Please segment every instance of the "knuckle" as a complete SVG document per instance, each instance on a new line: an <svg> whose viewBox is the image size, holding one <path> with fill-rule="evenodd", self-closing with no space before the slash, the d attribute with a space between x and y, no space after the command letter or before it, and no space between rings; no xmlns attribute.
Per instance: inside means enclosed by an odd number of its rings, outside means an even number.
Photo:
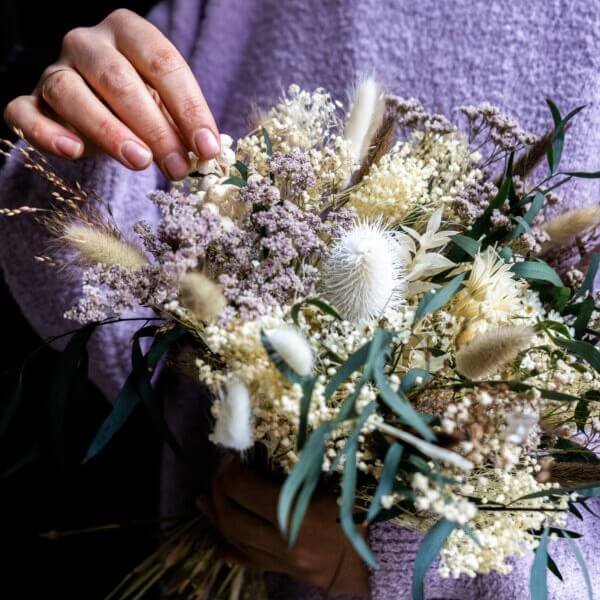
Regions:
<svg viewBox="0 0 600 600"><path fill-rule="evenodd" d="M101 145L109 148L114 153L118 155L122 139L122 134L121 130L111 118L101 119L96 128L96 139L102 142Z"/></svg>
<svg viewBox="0 0 600 600"><path fill-rule="evenodd" d="M58 102L64 95L69 85L68 81L71 76L71 72L67 70L58 70L48 75L45 79L43 85L43 98L51 103Z"/></svg>
<svg viewBox="0 0 600 600"><path fill-rule="evenodd" d="M122 94L135 83L135 79L131 75L130 71L124 65L117 62L114 62L107 65L101 72L99 76L99 82L102 88L110 94Z"/></svg>
<svg viewBox="0 0 600 600"><path fill-rule="evenodd" d="M19 110L20 101L19 97L12 100L5 106L3 114L4 121L10 126L16 126L17 114Z"/></svg>
<svg viewBox="0 0 600 600"><path fill-rule="evenodd" d="M79 27L68 31L63 38L62 44L62 48L64 52L68 53L75 50L79 49L85 43L89 36L89 28Z"/></svg>
<svg viewBox="0 0 600 600"><path fill-rule="evenodd" d="M166 47L154 49L150 55L149 68L151 73L158 77L164 77L186 67L186 64L179 53L175 49Z"/></svg>
<svg viewBox="0 0 600 600"><path fill-rule="evenodd" d="M207 108L205 103L201 99L188 97L181 102L181 115L184 120L189 123L193 123L201 120L206 117Z"/></svg>
<svg viewBox="0 0 600 600"><path fill-rule="evenodd" d="M134 18L138 17L138 15L132 11L128 9L124 8L118 8L110 13L105 19L105 22L109 23L122 24L127 22Z"/></svg>
<svg viewBox="0 0 600 600"><path fill-rule="evenodd" d="M171 144L172 140L171 134L168 128L161 124L148 124L144 129L144 137L149 144L154 147L162 147Z"/></svg>

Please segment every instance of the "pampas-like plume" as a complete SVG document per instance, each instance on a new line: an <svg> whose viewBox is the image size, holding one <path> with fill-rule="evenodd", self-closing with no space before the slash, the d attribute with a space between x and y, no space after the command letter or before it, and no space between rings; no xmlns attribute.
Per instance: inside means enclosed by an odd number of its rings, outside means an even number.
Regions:
<svg viewBox="0 0 600 600"><path fill-rule="evenodd" d="M385 98L382 87L374 78L368 77L357 83L344 133L344 137L351 142L350 151L355 163L360 164L367 155L373 139L375 135L380 128L382 123L386 105Z"/></svg>
<svg viewBox="0 0 600 600"><path fill-rule="evenodd" d="M253 443L252 412L249 392L245 384L238 380L232 380L226 386L225 392L219 400L219 413L211 439L216 444L242 452L252 447Z"/></svg>
<svg viewBox="0 0 600 600"><path fill-rule="evenodd" d="M535 333L532 327L509 326L511 327L498 328L484 333L456 353L456 367L459 373L471 379L475 380L491 374L514 359L521 351L527 348Z"/></svg>
<svg viewBox="0 0 600 600"><path fill-rule="evenodd" d="M383 117L381 125L374 135L372 144L370 146L368 151L359 168L352 177L352 185L356 185L361 182L370 170L371 166L377 164L381 158L391 150L394 144L395 138L397 120L396 115L390 113Z"/></svg>
<svg viewBox="0 0 600 600"><path fill-rule="evenodd" d="M363 222L356 225L335 244L324 264L322 282L324 296L340 313L343 318L353 322L364 322L379 317L387 307L397 305L403 298L406 284L405 269L407 254L404 248L395 238L392 232L388 231L381 222Z"/></svg>
<svg viewBox="0 0 600 600"><path fill-rule="evenodd" d="M551 240L544 245L544 251L552 248L563 247L571 243L578 235L595 226L600 222L600 205L591 205L574 209L566 212L553 219L546 224L543 228Z"/></svg>
<svg viewBox="0 0 600 600"><path fill-rule="evenodd" d="M226 306L227 302L219 286L203 274L195 272L190 272L184 276L180 288L180 299L181 305L200 321L209 322L213 321L223 310Z"/></svg>
<svg viewBox="0 0 600 600"><path fill-rule="evenodd" d="M573 486L587 484L597 484L600 480L600 465L580 462L553 462L550 468L550 479L554 482L558 483L562 486Z"/></svg>
<svg viewBox="0 0 600 600"><path fill-rule="evenodd" d="M295 327L286 325L266 332L269 341L273 348L290 367L297 373L302 376L308 375L313 371L314 359L312 349L303 334Z"/></svg>
<svg viewBox="0 0 600 600"><path fill-rule="evenodd" d="M110 228L83 222L70 222L65 224L60 237L61 241L76 250L81 260L87 264L94 265L99 263L107 266L116 265L135 270L147 265L148 261L140 249L126 241Z"/></svg>

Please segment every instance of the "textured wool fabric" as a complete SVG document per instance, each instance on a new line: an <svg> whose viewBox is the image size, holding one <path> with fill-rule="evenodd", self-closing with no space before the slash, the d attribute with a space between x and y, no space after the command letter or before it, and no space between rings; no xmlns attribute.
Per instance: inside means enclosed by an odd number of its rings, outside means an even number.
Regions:
<svg viewBox="0 0 600 600"><path fill-rule="evenodd" d="M252 106L269 106L291 82L311 90L321 85L343 100L355 73L374 72L394 94L419 97L427 108L449 114L462 103L474 104L485 100L496 104L537 134L546 130L550 122L544 99L551 96L564 112L581 103L588 106L568 133L564 165L591 170L600 169L600 0L514 0L510 3L493 0L175 0L157 5L149 17L176 44L198 77L221 130L235 136L243 133ZM48 241L43 229L26 216L0 222L0 264L16 300L42 337L63 332L67 327L61 316L80 291L77 278L70 279L33 260L32 255L44 253ZM54 160L57 171L93 190L110 203L115 221L125 233L138 218L156 222L157 214L144 194L165 183L155 166L134 174L106 157L72 163ZM395 600L409 597L412 566L420 535L386 524L373 527L369 538L381 568L372 575L371 593L373 600ZM529 558L516 561L513 575L441 580L432 569L428 577L426 595L429 600L527 599ZM129 340L136 323L101 328L92 339L90 353L91 377L112 400L130 368ZM206 428L206 400L183 385L162 386L169 401L169 420L185 446L202 450L201 438ZM0 176L0 204L6 207L47 205L50 192L45 184L10 160ZM193 506L195 472L176 463L168 449L164 456L164 513L177 515ZM564 585L550 575L551 599L578 600L586 595L583 579L565 541L551 544L551 553L566 578ZM600 583L599 522L590 516L585 523L573 522L570 527L587 533L582 547L594 580ZM270 579L271 597L280 600L311 600L324 597L318 591L276 575ZM599 200L600 183L591 181L570 185L556 211ZM564 258L572 264L580 258L574 249ZM598 245L597 235L589 236L588 247Z"/></svg>

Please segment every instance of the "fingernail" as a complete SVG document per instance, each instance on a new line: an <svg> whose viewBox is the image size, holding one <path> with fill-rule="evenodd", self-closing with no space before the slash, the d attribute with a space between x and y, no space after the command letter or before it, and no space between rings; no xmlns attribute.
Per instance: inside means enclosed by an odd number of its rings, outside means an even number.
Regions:
<svg viewBox="0 0 600 600"><path fill-rule="evenodd" d="M76 158L80 156L82 152L83 148L82 143L69 137L61 135L55 138L54 143L56 150L67 157L72 158Z"/></svg>
<svg viewBox="0 0 600 600"><path fill-rule="evenodd" d="M171 180L178 180L183 178L188 174L189 168L189 164L186 158L181 154L177 152L169 153L162 162L163 169Z"/></svg>
<svg viewBox="0 0 600 600"><path fill-rule="evenodd" d="M152 159L152 153L141 145L133 141L125 141L121 147L121 153L124 159L133 167L137 169L142 169L148 166Z"/></svg>
<svg viewBox="0 0 600 600"><path fill-rule="evenodd" d="M203 128L196 131L193 137L193 141L196 153L198 157L206 159L216 156L220 149L220 145L212 131L206 128Z"/></svg>

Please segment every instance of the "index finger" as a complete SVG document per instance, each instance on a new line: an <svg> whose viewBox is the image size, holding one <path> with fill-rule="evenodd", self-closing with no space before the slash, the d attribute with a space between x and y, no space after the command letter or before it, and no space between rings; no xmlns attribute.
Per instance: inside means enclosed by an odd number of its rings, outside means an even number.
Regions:
<svg viewBox="0 0 600 600"><path fill-rule="evenodd" d="M155 27L143 18L131 13L131 18L116 24L114 28L115 43L119 51L126 56L140 74L158 93L163 103L181 132L186 145L200 158L207 159L214 157L219 151L220 146L217 128L214 119L197 81L189 66L173 44Z"/></svg>

